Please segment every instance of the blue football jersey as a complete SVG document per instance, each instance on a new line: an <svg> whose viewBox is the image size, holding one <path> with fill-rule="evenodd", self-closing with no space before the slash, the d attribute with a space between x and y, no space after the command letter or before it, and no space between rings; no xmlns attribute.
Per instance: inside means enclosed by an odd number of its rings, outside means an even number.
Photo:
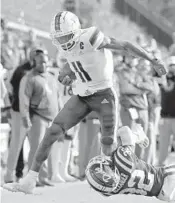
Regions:
<svg viewBox="0 0 175 203"><path fill-rule="evenodd" d="M115 167L117 167L121 177L118 186L113 193L114 194L132 194L150 196L157 196L159 193L163 184L164 178L164 168L162 167L155 167L137 158L137 157L132 151L130 147L126 146L121 146L114 152L113 157L114 168Z"/></svg>

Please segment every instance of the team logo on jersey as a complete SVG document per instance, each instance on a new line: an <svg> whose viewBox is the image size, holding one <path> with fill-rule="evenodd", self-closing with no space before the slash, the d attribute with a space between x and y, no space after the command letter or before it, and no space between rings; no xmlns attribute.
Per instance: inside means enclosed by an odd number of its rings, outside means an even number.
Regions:
<svg viewBox="0 0 175 203"><path fill-rule="evenodd" d="M84 43L82 42L80 42L80 49L84 49Z"/></svg>

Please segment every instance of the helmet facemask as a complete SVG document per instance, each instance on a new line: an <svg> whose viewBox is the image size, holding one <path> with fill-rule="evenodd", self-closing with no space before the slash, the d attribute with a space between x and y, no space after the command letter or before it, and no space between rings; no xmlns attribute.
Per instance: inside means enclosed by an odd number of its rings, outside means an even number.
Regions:
<svg viewBox="0 0 175 203"><path fill-rule="evenodd" d="M92 158L89 163L86 170L86 174L87 180L91 186L92 187L97 191L103 195L108 196L110 196L112 192L116 189L119 183L120 179L120 175L118 169L116 167L114 168L111 163L111 161L107 160L106 161L106 157L97 156L97 157ZM103 177L104 179L110 177L114 180L114 183L113 188L109 189L104 186L104 185L102 186L98 184L95 183L94 180L91 175L93 172L91 168L95 163L95 165L99 164L98 173L100 173L104 175Z"/></svg>
<svg viewBox="0 0 175 203"><path fill-rule="evenodd" d="M79 31L72 31L74 32L67 33L63 35L64 34L59 34L59 33L54 35L52 41L53 39L53 44L60 47L65 51L71 50L76 44L78 42L79 36Z"/></svg>
<svg viewBox="0 0 175 203"><path fill-rule="evenodd" d="M71 50L77 43L79 40L80 35L81 31L80 29L78 30L77 30L66 33L57 32L53 34L51 34L52 42L57 48L61 48L60 47L65 51Z"/></svg>
<svg viewBox="0 0 175 203"><path fill-rule="evenodd" d="M78 42L81 31L81 26L78 17L74 14L68 11L64 11L57 13L54 17L51 23L51 36L53 43L58 49L62 48L64 51L68 51L72 49L77 43Z"/></svg>

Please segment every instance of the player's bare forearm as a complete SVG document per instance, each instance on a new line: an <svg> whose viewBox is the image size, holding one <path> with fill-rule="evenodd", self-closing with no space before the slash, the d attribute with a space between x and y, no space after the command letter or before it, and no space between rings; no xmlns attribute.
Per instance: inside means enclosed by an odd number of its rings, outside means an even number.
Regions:
<svg viewBox="0 0 175 203"><path fill-rule="evenodd" d="M127 53L131 55L143 58L151 62L153 62L153 59L148 52L147 52L142 48L129 42L125 41L119 41L113 38L107 38L109 39L105 41L106 43L100 48L107 48L112 49L117 51L121 51L125 53Z"/></svg>
<svg viewBox="0 0 175 203"><path fill-rule="evenodd" d="M153 60L154 60L152 56L142 48L129 42L124 42L124 47L125 47L124 49L129 53L134 54L132 55L137 56L147 60L151 62L153 62Z"/></svg>
<svg viewBox="0 0 175 203"><path fill-rule="evenodd" d="M51 148L52 144L59 138L57 136L53 136L49 133L49 129L46 133L46 134L39 146L35 154L34 160L32 164L31 170L34 171L39 172L40 168L44 161L48 158Z"/></svg>
<svg viewBox="0 0 175 203"><path fill-rule="evenodd" d="M154 65L153 67L158 74L160 76L165 75L167 72L166 68L164 67L163 62L151 56L150 54L140 47L129 42L125 41L118 41L113 38L111 38L105 37L102 44L99 47L99 49L103 48L112 49L116 51L123 52L123 53L127 53L134 56L140 57L149 61Z"/></svg>

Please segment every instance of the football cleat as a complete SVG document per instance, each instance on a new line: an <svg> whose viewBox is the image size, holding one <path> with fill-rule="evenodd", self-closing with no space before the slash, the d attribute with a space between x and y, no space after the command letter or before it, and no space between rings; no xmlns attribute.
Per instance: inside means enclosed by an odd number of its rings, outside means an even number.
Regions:
<svg viewBox="0 0 175 203"><path fill-rule="evenodd" d="M36 186L36 182L35 179L32 179L31 176L27 175L27 176L20 180L20 181L18 184L17 182L4 184L3 187L5 189L12 192L22 192L26 194L33 194L33 192Z"/></svg>
<svg viewBox="0 0 175 203"><path fill-rule="evenodd" d="M52 43L59 49L60 47L65 51L72 49L76 44L78 41L81 31L81 26L78 17L74 14L68 11L63 11L58 13L54 16L54 17L51 23L51 33Z"/></svg>
<svg viewBox="0 0 175 203"><path fill-rule="evenodd" d="M18 192L18 189L19 183L15 182L11 183L7 183L3 185L3 188L9 191L14 192Z"/></svg>
<svg viewBox="0 0 175 203"><path fill-rule="evenodd" d="M9 191L14 192L22 192L26 194L33 194L33 188L29 186L26 187L20 184L20 183L15 182L13 183L8 183L3 185L3 188Z"/></svg>

